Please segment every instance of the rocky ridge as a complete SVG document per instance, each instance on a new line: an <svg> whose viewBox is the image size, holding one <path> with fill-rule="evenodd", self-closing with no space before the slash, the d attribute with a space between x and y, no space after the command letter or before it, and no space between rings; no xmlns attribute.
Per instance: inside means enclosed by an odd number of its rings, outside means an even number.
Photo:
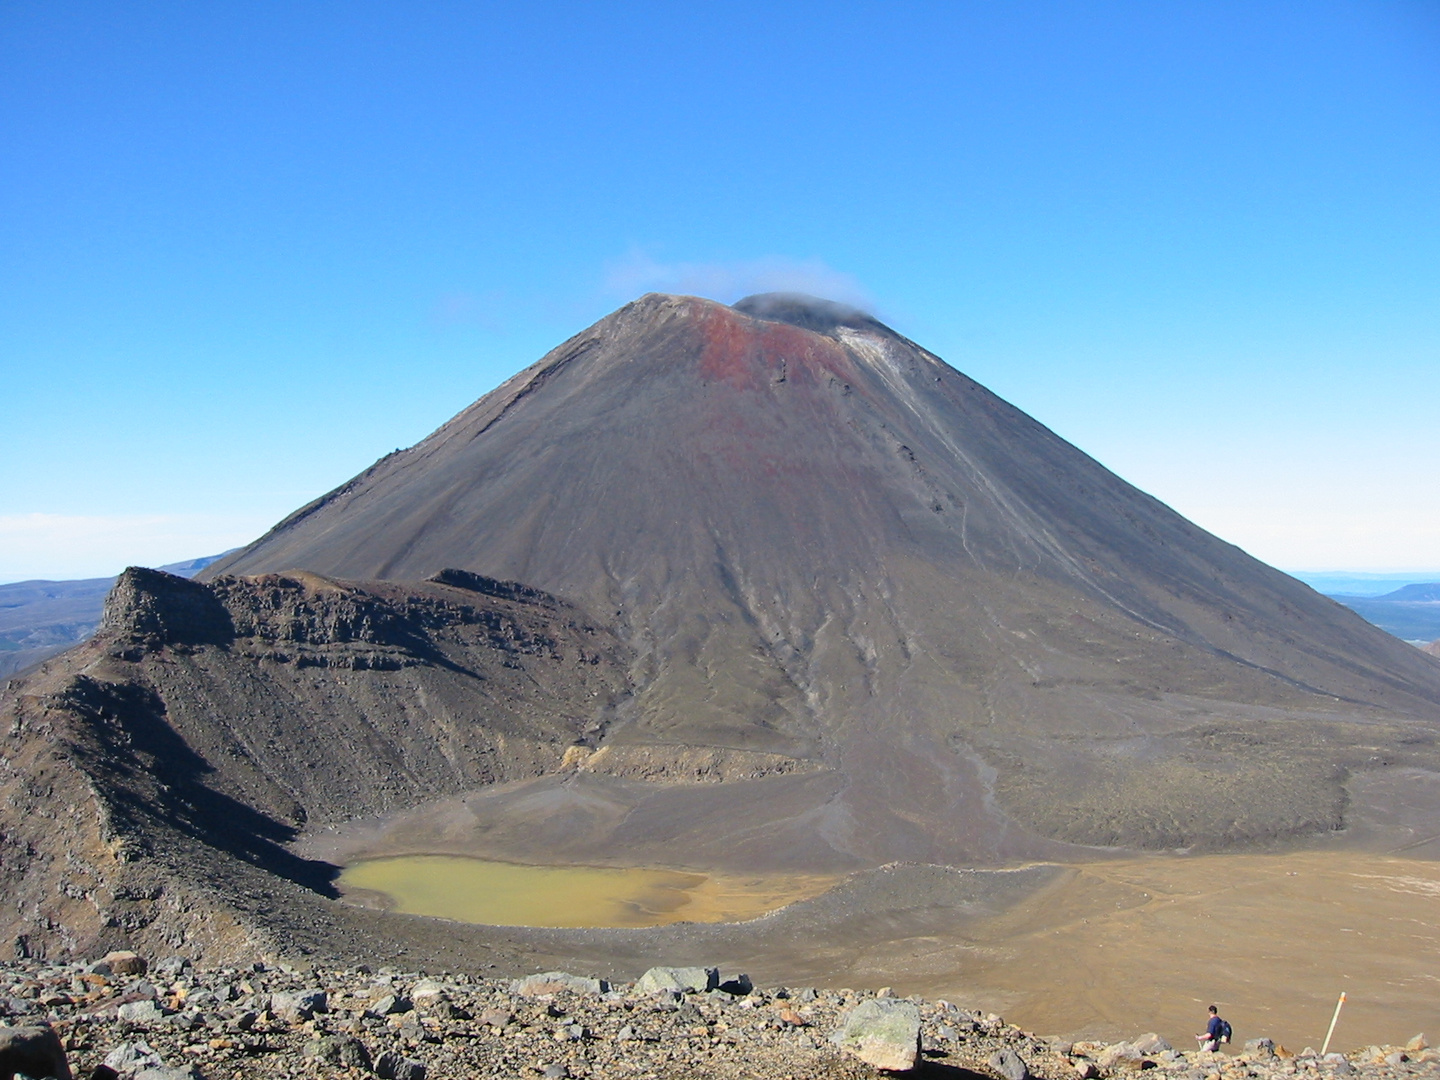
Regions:
<svg viewBox="0 0 1440 1080"><path fill-rule="evenodd" d="M245 938L229 915L251 895L298 889L313 900L332 895L333 866L295 856L286 846L303 826L383 813L425 798L557 771L573 746L584 747L628 690L625 648L569 605L532 589L460 572L409 585L344 583L307 573L223 579L204 585L158 571L130 568L112 590L96 637L6 686L0 696L0 882L7 900L0 931L34 955L84 951L100 945L193 940L221 960Z"/></svg>
<svg viewBox="0 0 1440 1080"><path fill-rule="evenodd" d="M177 955L152 964L123 951L98 961L61 964L19 960L0 965L0 1015L7 1026L50 1026L60 1037L76 1077L178 1080L266 1077L335 1077L417 1080L482 1076L609 1078L713 1077L717 1080L779 1080L796 1077L859 1080L879 1076L875 1042L861 1050L856 1019L874 1014L913 1018L883 1050L888 1068L934 1077L987 1077L996 1080L1083 1080L1149 1071L1174 1080L1397 1079L1440 1076L1440 1057L1419 1035L1405 1047L1371 1047L1349 1054L1295 1053L1266 1039L1251 1040L1240 1053L1179 1051L1154 1034L1110 1046L1036 1035L952 1003L841 989L755 988L743 974L723 979L717 969L654 968L634 984L549 972L511 981L472 974L326 968L257 963L233 968L198 968Z"/></svg>

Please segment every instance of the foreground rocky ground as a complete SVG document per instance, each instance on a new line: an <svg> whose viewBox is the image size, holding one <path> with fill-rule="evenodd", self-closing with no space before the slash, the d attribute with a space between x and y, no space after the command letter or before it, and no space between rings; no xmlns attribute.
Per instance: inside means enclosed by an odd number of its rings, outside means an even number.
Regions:
<svg viewBox="0 0 1440 1080"><path fill-rule="evenodd" d="M0 967L0 1012L9 1027L49 1026L60 1036L75 1077L169 1080L265 1077L378 1077L388 1080L463 1077L623 1078L708 1077L723 1079L875 1078L890 1054L912 1055L915 1074L933 1077L979 1075L1001 1080L1087 1080L1149 1070L1180 1080L1247 1080L1258 1077L1440 1077L1440 1055L1417 1036L1407 1048L1373 1047L1348 1055L1293 1052L1258 1039L1236 1053L1177 1052L1155 1034L1111 1046L1041 1037L949 1003L840 990L754 988L739 974L722 982L716 970L656 968L637 982L611 985L597 979L550 973L512 981L471 976L253 965L243 969L197 969L177 957L151 964L129 952L89 964L60 964L19 960Z"/></svg>

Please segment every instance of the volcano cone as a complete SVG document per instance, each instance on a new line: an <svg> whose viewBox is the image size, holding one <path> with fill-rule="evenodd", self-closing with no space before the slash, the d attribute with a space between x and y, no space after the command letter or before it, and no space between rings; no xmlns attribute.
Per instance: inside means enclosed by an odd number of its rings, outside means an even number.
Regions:
<svg viewBox="0 0 1440 1080"><path fill-rule="evenodd" d="M729 783L665 799L650 832L716 855L839 867L902 860L961 862L1053 853L1063 844L1160 848L1228 845L1335 829L1344 824L1346 776L1378 759L1433 769L1440 708L1440 664L1186 520L925 350L860 312L799 296L760 296L729 306L688 296L648 295L603 319L465 410L417 446L388 457L205 573L205 579L302 569L336 578L418 581L448 567L531 585L580 606L631 648L630 689L569 760L588 776L690 782L702 757Z"/></svg>

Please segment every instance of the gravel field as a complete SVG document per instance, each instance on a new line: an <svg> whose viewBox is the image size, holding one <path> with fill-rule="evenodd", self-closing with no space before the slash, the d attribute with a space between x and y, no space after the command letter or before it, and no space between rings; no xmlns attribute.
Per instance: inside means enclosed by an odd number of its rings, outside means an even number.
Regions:
<svg viewBox="0 0 1440 1080"><path fill-rule="evenodd" d="M1297 1054L1259 1039L1235 1053L1178 1052L1153 1035L1109 1046L1038 1036L948 1002L809 988L752 988L745 976L708 969L657 968L635 983L610 984L595 978L548 972L517 981L449 974L255 964L241 969L197 969L178 956L151 963L129 952L88 963L58 964L21 960L0 967L0 1012L10 1027L50 1026L61 1038L74 1076L164 1080L267 1077L379 1077L391 1080L462 1077L624 1078L705 1077L763 1080L879 1077L873 1042L854 1051L836 1043L857 1009L919 1020L898 1037L913 1057L914 1076L984 1076L999 1080L1083 1080L1155 1069L1178 1080L1245 1080L1257 1077L1375 1077L1440 1076L1440 1055L1417 1036L1408 1048L1374 1047L1321 1059L1309 1048Z"/></svg>

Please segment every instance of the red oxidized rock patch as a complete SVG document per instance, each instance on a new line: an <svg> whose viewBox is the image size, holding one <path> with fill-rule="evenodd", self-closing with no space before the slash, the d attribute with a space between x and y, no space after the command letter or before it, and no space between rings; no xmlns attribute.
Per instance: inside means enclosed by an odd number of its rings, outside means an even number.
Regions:
<svg viewBox="0 0 1440 1080"><path fill-rule="evenodd" d="M700 318L703 343L700 359L700 375L706 381L723 381L741 389L761 389L774 383L795 379L816 383L823 377L835 376L847 382L855 381L852 361L843 348L831 338L791 325L755 319L727 308L716 306L704 312Z"/></svg>

